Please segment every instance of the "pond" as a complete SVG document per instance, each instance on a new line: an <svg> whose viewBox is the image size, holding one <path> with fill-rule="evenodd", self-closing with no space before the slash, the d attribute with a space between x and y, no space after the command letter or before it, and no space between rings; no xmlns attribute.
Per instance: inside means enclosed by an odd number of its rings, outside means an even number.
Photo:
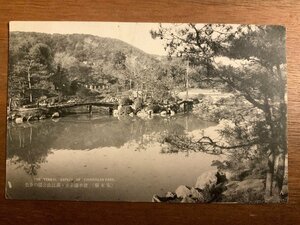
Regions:
<svg viewBox="0 0 300 225"><path fill-rule="evenodd" d="M211 161L220 157L199 152L168 154L162 151L163 147L158 140L163 132L175 132L179 133L192 132L210 127L216 124L200 120L192 115L177 115L173 117L154 116L151 120L144 120L137 118L124 119L120 120L111 116L89 115L73 115L54 120L46 120L20 124L9 123L7 135L7 168L6 172L7 190L7 198L20 199L47 199L101 201L151 201L153 194L163 194L169 191L173 191L180 185L194 186L198 176L203 172L212 169Z"/></svg>

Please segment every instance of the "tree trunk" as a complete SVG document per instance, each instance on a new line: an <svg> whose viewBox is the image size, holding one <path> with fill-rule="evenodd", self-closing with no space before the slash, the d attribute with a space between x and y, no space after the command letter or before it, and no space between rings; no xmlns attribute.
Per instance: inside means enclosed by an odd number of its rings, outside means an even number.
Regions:
<svg viewBox="0 0 300 225"><path fill-rule="evenodd" d="M273 186L274 169L274 163L275 159L274 154L272 151L269 155L268 160L268 165L266 179L266 185L265 194L266 198L270 198L272 196Z"/></svg>
<svg viewBox="0 0 300 225"><path fill-rule="evenodd" d="M270 127L270 135L271 141L269 145L269 152L267 168L266 183L265 195L266 199L269 199L272 195L273 197L273 189L274 177L275 157L277 146L275 142L276 138L274 124L272 118L272 114L268 98L269 97L265 96L264 103L264 108L265 116L267 123Z"/></svg>
<svg viewBox="0 0 300 225"><path fill-rule="evenodd" d="M10 97L8 103L10 104L8 105L9 113L12 109L12 99Z"/></svg>
<svg viewBox="0 0 300 225"><path fill-rule="evenodd" d="M275 170L274 173L273 190L273 195L275 196L279 196L283 185L285 170L285 155L282 151L277 157Z"/></svg>
<svg viewBox="0 0 300 225"><path fill-rule="evenodd" d="M188 90L189 86L189 61L187 61L186 76L186 100L188 100L189 96Z"/></svg>
<svg viewBox="0 0 300 225"><path fill-rule="evenodd" d="M275 200L278 201L282 187L284 178L285 168L286 141L286 117L284 107L280 111L281 114L279 132L274 125L274 121L272 119L272 112L267 97L265 97L265 110L266 120L270 127L270 133L271 141L269 146L270 148L270 152L268 160L268 164L266 180L266 186L265 195L266 199L270 199L271 197Z"/></svg>
<svg viewBox="0 0 300 225"><path fill-rule="evenodd" d="M29 100L31 104L33 100L32 96L32 92L31 77L30 71L32 63L32 62L31 60L27 71L28 86L29 88Z"/></svg>
<svg viewBox="0 0 300 225"><path fill-rule="evenodd" d="M286 167L285 162L287 151L287 114L287 109L285 99L285 89L286 83L283 77L281 71L279 63L278 65L277 63L276 68L277 72L280 83L281 88L280 89L280 103L279 110L280 114L279 127L279 136L278 134L279 145L276 168L275 169L275 181L273 185L274 185L274 195L280 195L284 180L285 172Z"/></svg>

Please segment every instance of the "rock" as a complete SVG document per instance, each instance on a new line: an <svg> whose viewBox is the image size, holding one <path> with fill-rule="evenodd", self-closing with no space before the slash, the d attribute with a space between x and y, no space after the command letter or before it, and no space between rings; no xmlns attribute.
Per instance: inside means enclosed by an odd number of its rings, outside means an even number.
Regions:
<svg viewBox="0 0 300 225"><path fill-rule="evenodd" d="M170 113L171 116L174 116L176 114L175 111L171 110Z"/></svg>
<svg viewBox="0 0 300 225"><path fill-rule="evenodd" d="M152 111L154 110L148 110L147 112L149 116L152 116L154 112Z"/></svg>
<svg viewBox="0 0 300 225"><path fill-rule="evenodd" d="M166 116L167 114L167 112L165 111L163 111L159 114L162 116Z"/></svg>
<svg viewBox="0 0 300 225"><path fill-rule="evenodd" d="M162 197L155 194L154 196L153 194L152 201L153 202L160 202L175 203L180 203L182 199L183 198L177 198L176 194L171 192L168 192L165 197Z"/></svg>
<svg viewBox="0 0 300 225"><path fill-rule="evenodd" d="M137 98L136 100L135 98L133 105L132 103L132 108L136 111L137 111L141 110L143 106L143 102L141 98Z"/></svg>
<svg viewBox="0 0 300 225"><path fill-rule="evenodd" d="M187 196L188 197L184 197L181 201L181 203L196 203L196 200L192 198Z"/></svg>
<svg viewBox="0 0 300 225"><path fill-rule="evenodd" d="M57 122L61 119L59 118L52 118L52 119L53 122Z"/></svg>
<svg viewBox="0 0 300 225"><path fill-rule="evenodd" d="M280 193L281 196L284 197L288 196L288 185L284 185L283 184L282 189Z"/></svg>
<svg viewBox="0 0 300 225"><path fill-rule="evenodd" d="M28 122L36 119L34 116L28 116L27 121Z"/></svg>
<svg viewBox="0 0 300 225"><path fill-rule="evenodd" d="M142 110L138 112L137 113L136 115L141 118L144 119L148 118L149 114L144 110Z"/></svg>
<svg viewBox="0 0 300 225"><path fill-rule="evenodd" d="M239 181L231 181L226 184L227 189L236 189L238 187Z"/></svg>
<svg viewBox="0 0 300 225"><path fill-rule="evenodd" d="M191 196L192 198L197 200L198 203L198 201L200 202L204 202L205 200L203 194L202 192L201 194L201 191L193 187L192 187L190 191L191 191Z"/></svg>
<svg viewBox="0 0 300 225"><path fill-rule="evenodd" d="M119 113L118 110L113 110L113 115L114 117L118 117Z"/></svg>
<svg viewBox="0 0 300 225"><path fill-rule="evenodd" d="M58 118L60 116L58 112L56 112L52 114L51 118Z"/></svg>
<svg viewBox="0 0 300 225"><path fill-rule="evenodd" d="M127 105L125 106L120 107L118 112L119 114L119 116L126 115L128 115L133 112L133 108L132 110L131 106Z"/></svg>
<svg viewBox="0 0 300 225"><path fill-rule="evenodd" d="M197 179L196 183L195 188L204 189L207 185L210 188L217 184L217 180L216 171L208 171L203 173L197 178Z"/></svg>
<svg viewBox="0 0 300 225"><path fill-rule="evenodd" d="M46 115L41 115L39 118L39 120L41 120L46 119Z"/></svg>
<svg viewBox="0 0 300 225"><path fill-rule="evenodd" d="M177 197L176 193L171 192L167 192L165 197L169 198L174 199Z"/></svg>
<svg viewBox="0 0 300 225"><path fill-rule="evenodd" d="M161 202L161 200L159 196L157 195L153 195L152 200L152 202Z"/></svg>
<svg viewBox="0 0 300 225"><path fill-rule="evenodd" d="M192 193L190 188L184 185L180 185L176 190L175 192L177 196L177 197L182 198L186 197L191 196Z"/></svg>
<svg viewBox="0 0 300 225"><path fill-rule="evenodd" d="M175 201L178 199L175 198L161 197L157 195L153 195L152 200L152 202L174 202L175 199Z"/></svg>
<svg viewBox="0 0 300 225"><path fill-rule="evenodd" d="M158 105L156 105L152 103L150 103L147 108L148 110L152 110L154 114L155 113L159 113L161 109L162 108Z"/></svg>
<svg viewBox="0 0 300 225"><path fill-rule="evenodd" d="M233 180L234 174L232 172L226 171L225 170L225 175L227 180Z"/></svg>
<svg viewBox="0 0 300 225"><path fill-rule="evenodd" d="M218 171L216 174L217 180L217 184L224 183L228 181L226 173L220 172Z"/></svg>
<svg viewBox="0 0 300 225"><path fill-rule="evenodd" d="M15 120L16 123L23 123L23 118L21 117L17 117Z"/></svg>

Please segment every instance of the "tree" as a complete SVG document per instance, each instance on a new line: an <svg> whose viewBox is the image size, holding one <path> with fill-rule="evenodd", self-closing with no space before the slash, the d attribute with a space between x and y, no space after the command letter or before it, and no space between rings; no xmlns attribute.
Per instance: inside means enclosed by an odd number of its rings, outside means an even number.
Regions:
<svg viewBox="0 0 300 225"><path fill-rule="evenodd" d="M119 51L118 52L114 54L113 62L114 64L115 69L120 70L124 70L126 67L126 56L123 52Z"/></svg>
<svg viewBox="0 0 300 225"><path fill-rule="evenodd" d="M48 80L52 74L52 57L50 47L45 44L39 43L32 46L27 45L24 51L20 51L12 52L12 58L16 59L15 63L11 63L11 70L10 68L12 87L15 87L14 82L18 82L22 89L22 94L23 96L27 94L29 98L29 102L32 103L33 101L33 91L35 91L36 96L45 94L38 90L47 90L48 93L52 88L51 84Z"/></svg>
<svg viewBox="0 0 300 225"><path fill-rule="evenodd" d="M267 26L263 27L257 27L256 30L250 30L247 34L243 34L232 41L232 45L228 52L228 56L249 61L254 64L257 70L251 72L255 77L247 89L244 86L245 97L256 107L261 109L264 112L266 124L270 127L269 139L268 160L268 168L266 180L266 193L268 196L279 195L283 184L285 169L285 160L287 152L286 119L286 103L285 99L286 91L286 82L285 69L286 65L285 46L285 28L280 26ZM258 89L258 93L254 92Z"/></svg>
<svg viewBox="0 0 300 225"><path fill-rule="evenodd" d="M67 77L68 74L66 69L65 69L59 64L58 64L52 77L51 76L51 80L54 86L56 91L63 95L69 95L70 91L70 83L68 78Z"/></svg>
<svg viewBox="0 0 300 225"><path fill-rule="evenodd" d="M232 120L236 126L223 132L229 138L234 139L235 146L222 146L226 149L236 150L232 153L244 152L245 159L248 151L255 149L263 153L258 155L267 157L266 190L266 199L279 196L283 183L287 150L286 135L286 112L285 91L286 85L285 66L285 29L280 26L253 26L239 25L187 24L166 27L160 26L158 30L150 32L154 38L159 37L166 41L166 49L171 56L177 56L189 61L192 66L200 68L202 72L199 76L199 82L209 82L212 87L218 87L234 93L239 102L246 101L247 105L241 105L240 110L232 110ZM254 110L243 110L243 107Z"/></svg>

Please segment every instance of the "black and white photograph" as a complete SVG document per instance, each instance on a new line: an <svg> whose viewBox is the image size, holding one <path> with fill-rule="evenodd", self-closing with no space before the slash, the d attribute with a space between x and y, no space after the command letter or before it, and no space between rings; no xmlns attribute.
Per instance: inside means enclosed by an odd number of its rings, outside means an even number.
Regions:
<svg viewBox="0 0 300 225"><path fill-rule="evenodd" d="M7 116L6 183L6 199L46 200L146 202L163 203L234 203L255 204L288 202L287 98L286 28L279 25L185 23L98 22L13 21L9 23L9 48Z"/></svg>

